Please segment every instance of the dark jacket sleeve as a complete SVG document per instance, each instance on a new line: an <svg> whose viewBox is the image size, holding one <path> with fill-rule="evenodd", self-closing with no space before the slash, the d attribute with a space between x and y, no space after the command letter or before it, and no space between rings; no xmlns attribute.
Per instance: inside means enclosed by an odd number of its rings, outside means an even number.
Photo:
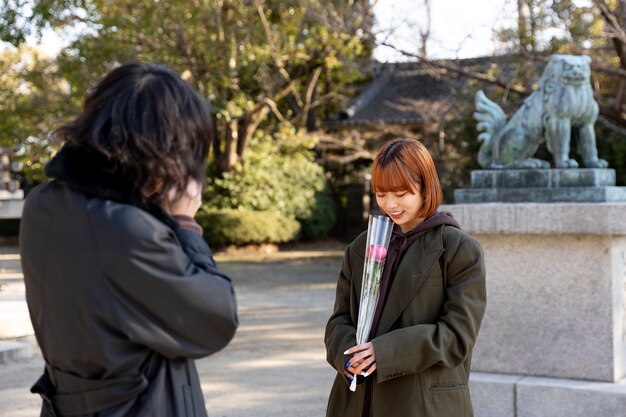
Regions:
<svg viewBox="0 0 626 417"><path fill-rule="evenodd" d="M124 333L127 338L135 343L144 345L169 358L195 358L208 355L225 347L232 338L238 325L235 295L231 280L217 269L208 246L199 235L191 231L179 228L174 231L157 220L142 213L123 213L115 223L121 226L113 233L104 233L100 257L112 294L110 302L114 304L115 317L103 317L102 320L112 320L111 325Z"/></svg>
<svg viewBox="0 0 626 417"><path fill-rule="evenodd" d="M325 331L325 342L328 363L341 373L349 357L343 353L348 349L356 345L356 329L350 314L350 301L352 274L350 262L350 245L346 250L341 271L340 270L336 291L336 297L333 313L327 323Z"/></svg>
<svg viewBox="0 0 626 417"><path fill-rule="evenodd" d="M464 235L459 239L444 239L446 251L447 275L446 297L440 318L434 323L420 324L391 331L372 340L376 354L377 368L377 382L385 382L385 375L400 374L417 374L436 364L451 368L461 365L466 359L474 346L486 306L485 269L482 249L478 243L469 236Z"/></svg>

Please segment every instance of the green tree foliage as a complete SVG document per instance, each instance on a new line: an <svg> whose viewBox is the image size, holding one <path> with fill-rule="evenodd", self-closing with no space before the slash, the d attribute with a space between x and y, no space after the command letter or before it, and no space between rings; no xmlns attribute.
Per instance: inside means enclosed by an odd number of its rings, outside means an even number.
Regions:
<svg viewBox="0 0 626 417"><path fill-rule="evenodd" d="M41 36L43 28L71 34L74 39L47 68L47 75L40 78L43 93L49 80L64 80L65 94L63 102L52 96L42 96L49 106L34 111L37 95L29 94L23 111L55 116L36 124L31 123L25 133L14 120L7 120L5 134L22 141L29 135L44 142L48 132L59 125L61 120L76 113L85 92L94 82L119 63L136 60L163 63L176 71L212 102L216 134L210 152L212 173L220 179L211 186L224 195L212 194L211 201L218 207L272 210L302 222L305 237L327 232L334 222L334 207L329 199L324 175L303 135L294 131L314 130L320 118L336 113L343 101L349 85L364 78L362 69L371 55L371 46L365 41L372 25L372 8L367 0L213 0L186 2L146 0L8 0L0 4L0 39L19 47L30 36ZM20 117L23 109L17 109L16 117ZM46 159L40 158L37 167ZM27 72L29 78L36 73Z"/></svg>
<svg viewBox="0 0 626 417"><path fill-rule="evenodd" d="M136 60L164 63L176 70L213 103L217 132L212 154L219 172L229 172L244 155L254 132L273 114L272 120L288 121L298 127L314 128L318 115L336 107L345 85L361 77L360 62L370 56L371 51L361 39L371 25L371 8L367 1L314 0L214 0L187 2L140 0L10 0L0 5L0 22L2 39L18 45L28 36L44 28L78 31L76 38L59 56L59 71L69 82L73 99L79 99L93 82L119 63Z"/></svg>
<svg viewBox="0 0 626 417"><path fill-rule="evenodd" d="M37 181L42 179L42 167L48 159L51 151L48 142L47 130L49 126L57 124L63 118L65 109L70 102L69 86L65 79L58 76L55 61L42 56L35 50L22 44L19 48L7 47L0 52L0 117L0 147L12 148L18 145L25 145L26 155L17 160L23 163L23 173L29 181Z"/></svg>

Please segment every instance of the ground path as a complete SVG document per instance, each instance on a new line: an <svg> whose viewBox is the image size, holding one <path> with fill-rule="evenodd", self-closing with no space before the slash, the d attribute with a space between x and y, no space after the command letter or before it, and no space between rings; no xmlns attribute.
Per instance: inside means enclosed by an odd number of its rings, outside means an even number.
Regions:
<svg viewBox="0 0 626 417"><path fill-rule="evenodd" d="M334 372L326 362L323 344L323 328L332 308L335 284L342 253L340 244L334 244L319 250L314 245L304 250L295 250L266 255L230 255L218 264L233 278L238 296L240 327L234 339L226 349L210 357L197 361L208 410L210 417L314 417L323 416ZM40 404L38 397L29 393L29 388L39 375L43 365L42 358L38 355L31 359L0 365L0 417L37 417Z"/></svg>

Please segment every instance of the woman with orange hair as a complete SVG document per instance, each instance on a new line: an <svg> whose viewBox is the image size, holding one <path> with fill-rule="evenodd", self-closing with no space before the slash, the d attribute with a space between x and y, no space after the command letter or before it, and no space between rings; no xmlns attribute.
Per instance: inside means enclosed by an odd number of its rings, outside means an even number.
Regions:
<svg viewBox="0 0 626 417"><path fill-rule="evenodd" d="M326 326L325 341L328 362L337 370L327 409L327 417L461 417L473 415L468 385L472 351L486 306L485 270L482 250L479 243L465 233L450 213L437 211L442 202L441 187L432 158L426 148L416 140L399 139L384 144L375 158L372 171L372 186L379 207L395 224L380 285L380 296L368 342L356 346L356 329L365 247L366 233L362 233L347 248L338 281L334 311ZM356 393L348 391L353 374L359 375Z"/></svg>

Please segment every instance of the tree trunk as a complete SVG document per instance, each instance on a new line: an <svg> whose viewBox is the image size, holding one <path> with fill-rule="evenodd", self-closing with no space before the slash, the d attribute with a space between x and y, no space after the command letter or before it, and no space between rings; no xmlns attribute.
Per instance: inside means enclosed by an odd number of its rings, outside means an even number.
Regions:
<svg viewBox="0 0 626 417"><path fill-rule="evenodd" d="M517 0L518 18L518 26L519 46L522 53L531 51L530 50L529 46L532 47L531 45L528 27L528 23L525 8L529 7L525 0Z"/></svg>
<svg viewBox="0 0 626 417"><path fill-rule="evenodd" d="M269 113L270 109L266 104L256 110L245 115L240 122L237 143L237 159L244 159L244 154L249 145L250 140L260 124L267 116Z"/></svg>
<svg viewBox="0 0 626 417"><path fill-rule="evenodd" d="M236 118L230 121L221 123L222 127L221 132L222 141L224 144L224 149L217 161L220 174L231 171L238 160L237 150L238 134L238 122Z"/></svg>
<svg viewBox="0 0 626 417"><path fill-rule="evenodd" d="M212 152L212 157L214 161L219 161L221 157L222 150L221 149L221 144L220 131L218 128L218 121L216 117L211 113L212 125L212 143L210 149Z"/></svg>
<svg viewBox="0 0 626 417"><path fill-rule="evenodd" d="M613 40L618 55L620 59L621 68L626 69L626 48L623 36L615 36ZM616 16L617 23L620 27L623 34L625 32L626 10L626 0L619 0L617 9L616 10Z"/></svg>
<svg viewBox="0 0 626 417"><path fill-rule="evenodd" d="M431 7L430 0L424 0L424 3L426 19L425 28L420 29L420 40L419 55L425 58L427 55L427 49L428 43L431 33L431 25L432 21L431 14Z"/></svg>

